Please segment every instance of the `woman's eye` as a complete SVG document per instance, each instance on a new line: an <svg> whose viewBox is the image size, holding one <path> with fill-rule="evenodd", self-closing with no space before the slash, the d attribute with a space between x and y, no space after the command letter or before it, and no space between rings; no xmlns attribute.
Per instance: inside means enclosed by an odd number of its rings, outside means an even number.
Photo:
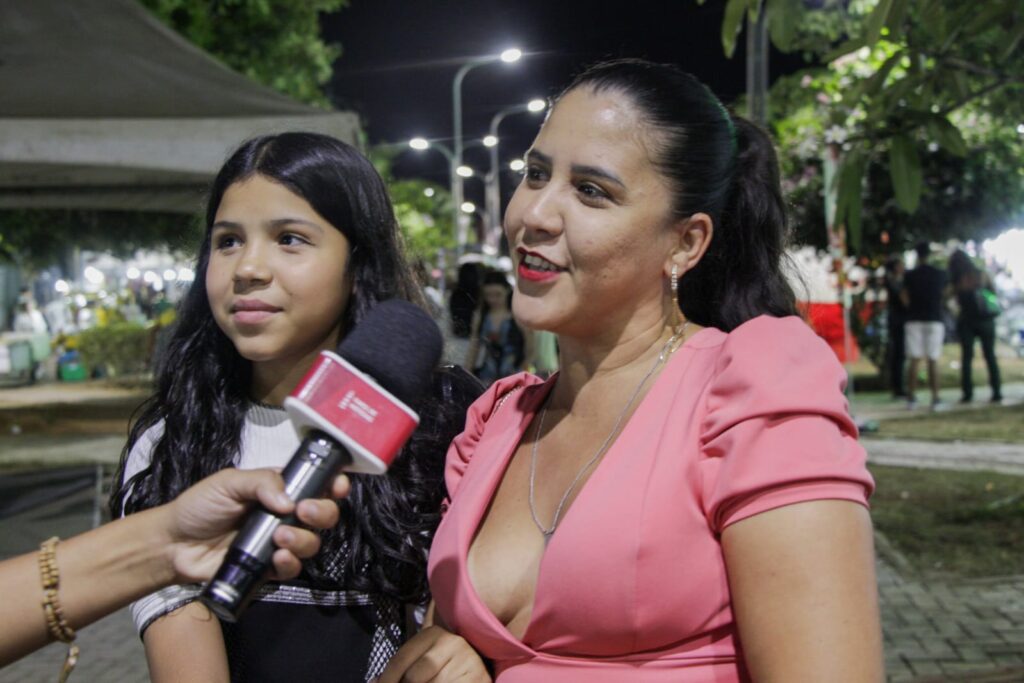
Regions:
<svg viewBox="0 0 1024 683"><path fill-rule="evenodd" d="M527 167L524 178L530 183L537 183L544 182L547 178L547 172L542 168L532 165Z"/></svg>
<svg viewBox="0 0 1024 683"><path fill-rule="evenodd" d="M599 187L587 182L578 184L577 190L584 199L593 202L603 201L608 199L609 195Z"/></svg>

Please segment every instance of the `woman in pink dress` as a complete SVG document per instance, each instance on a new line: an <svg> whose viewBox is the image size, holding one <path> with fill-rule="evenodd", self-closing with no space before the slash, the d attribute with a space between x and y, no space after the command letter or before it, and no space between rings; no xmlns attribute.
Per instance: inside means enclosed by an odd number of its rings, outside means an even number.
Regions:
<svg viewBox="0 0 1024 683"><path fill-rule="evenodd" d="M728 113L704 84L672 66L625 60L600 64L583 73L559 98L527 155L527 171L506 212L505 228L518 270L512 310L522 325L558 334L561 371L546 381L522 373L496 382L470 409L465 429L449 450L446 478L451 503L432 546L428 573L436 606L431 624L405 645L380 679L383 683L432 681L573 682L880 681L883 673L870 518L865 502L873 487L843 393L844 373L830 349L795 315L794 296L781 271L786 230L776 159L769 138L752 124Z"/></svg>

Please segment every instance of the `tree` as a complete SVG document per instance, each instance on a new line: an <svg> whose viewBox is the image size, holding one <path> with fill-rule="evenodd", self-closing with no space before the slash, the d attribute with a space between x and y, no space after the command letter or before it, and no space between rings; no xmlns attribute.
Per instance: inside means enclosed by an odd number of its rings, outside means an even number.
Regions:
<svg viewBox="0 0 1024 683"><path fill-rule="evenodd" d="M57 263L70 267L70 247L74 247L126 257L139 249L159 249L189 253L199 243L200 227L197 220L180 214L145 212L47 209L43 210L0 210L0 258L15 263L30 273Z"/></svg>
<svg viewBox="0 0 1024 683"><path fill-rule="evenodd" d="M287 95L312 104L328 105L321 86L329 79L333 62L340 53L340 46L325 43L320 35L319 14L346 7L349 0L304 0L298 3L287 0L139 0L160 18L190 41L217 57L228 66ZM91 250L126 255L140 248L192 249L197 242L194 219L181 215L160 213L76 210L0 210L0 260L15 262L29 271L67 260L67 249L72 245Z"/></svg>
<svg viewBox="0 0 1024 683"><path fill-rule="evenodd" d="M783 51L799 50L822 66L801 77L812 101L789 86L792 108L776 119L778 128L798 130L841 149L836 223L846 223L854 249L860 243L863 208L870 206L878 221L901 221L911 233L926 225L949 224L951 202L959 216L974 223L973 231L996 228L1018 218L1024 194L1024 175L1019 160L1024 149L1017 128L1024 120L1024 44L1024 6L1014 0L921 0L814 0L728 0L722 28L723 48L731 55L743 20L764 10L773 44ZM809 158L806 144L801 158Z"/></svg>
<svg viewBox="0 0 1024 683"><path fill-rule="evenodd" d="M905 248L919 240L976 239L999 230L1017 217L1024 202L1024 183L1021 176L1022 139L1015 129L970 105L953 117L963 127L965 146L972 152L960 157L923 136L914 143L920 166L922 199L913 214L905 212L893 191L891 157L879 149L862 157L860 193L846 199L856 202L852 208L857 210L863 244ZM791 205L793 222L801 242L825 246L822 157L828 144L845 144L846 129L828 125L829 92L842 90L834 73L819 70L815 76L809 72L780 79L771 90L769 115L779 145L784 187Z"/></svg>
<svg viewBox="0 0 1024 683"><path fill-rule="evenodd" d="M451 196L448 191L432 183L418 179L396 179L391 172L392 161L399 148L384 145L373 149L369 153L369 157L386 183L404 239L407 256L411 262L419 261L432 262L436 259L439 249L451 250L456 247L456 239L452 224Z"/></svg>
<svg viewBox="0 0 1024 683"><path fill-rule="evenodd" d="M172 28L193 43L219 59L232 69L280 92L302 101L323 106L329 105L321 87L330 79L333 62L341 53L340 45L324 42L320 30L320 14L334 12L349 5L347 0L172 0L139 0Z"/></svg>

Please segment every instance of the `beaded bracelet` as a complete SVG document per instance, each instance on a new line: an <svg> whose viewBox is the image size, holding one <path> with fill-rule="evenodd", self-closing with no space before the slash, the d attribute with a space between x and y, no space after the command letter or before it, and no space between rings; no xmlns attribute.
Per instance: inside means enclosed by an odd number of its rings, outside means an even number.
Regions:
<svg viewBox="0 0 1024 683"><path fill-rule="evenodd" d="M59 683L65 683L77 662L80 647L73 642L77 635L66 620L60 603L58 594L60 579L59 570L56 559L56 548L59 538L55 536L43 542L40 546L38 558L43 594L42 605L49 633L57 640L69 644L69 649L59 677Z"/></svg>

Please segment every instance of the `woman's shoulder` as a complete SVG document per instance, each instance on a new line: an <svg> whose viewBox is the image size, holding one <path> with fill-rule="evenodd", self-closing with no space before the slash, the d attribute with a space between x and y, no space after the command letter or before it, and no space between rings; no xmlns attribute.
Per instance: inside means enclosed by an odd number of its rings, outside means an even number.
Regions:
<svg viewBox="0 0 1024 683"><path fill-rule="evenodd" d="M725 365L739 357L750 356L754 359L761 358L768 361L778 357L798 358L800 354L808 351L815 356L829 349L828 345L819 337L805 320L797 316L778 317L769 315L759 315L728 331L710 327L703 329L685 343L688 348L710 351L719 355Z"/></svg>
<svg viewBox="0 0 1024 683"><path fill-rule="evenodd" d="M497 380L487 389L471 407L470 411L481 423L485 422L516 395L524 391L544 384L545 380L529 372L519 372ZM519 410L520 402L516 400L511 403L510 410ZM467 417L467 430L471 424Z"/></svg>
<svg viewBox="0 0 1024 683"><path fill-rule="evenodd" d="M523 412L521 397L533 388L544 384L545 380L526 372L520 372L497 380L473 402L466 414L465 427L459 439L475 442L483 431L486 424L500 412Z"/></svg>
<svg viewBox="0 0 1024 683"><path fill-rule="evenodd" d="M845 397L846 373L832 349L801 318L794 316L782 317L760 316L739 326L723 337L709 387L707 406L710 431L717 431L712 426L732 423L743 415L792 414L823 411L841 418L848 411Z"/></svg>
<svg viewBox="0 0 1024 683"><path fill-rule="evenodd" d="M449 495L453 494L474 455L477 445L483 437L487 424L495 418L524 413L526 399L532 390L543 385L546 381L525 371L497 380L471 405L466 415L464 429L452 442L447 455L445 478Z"/></svg>
<svg viewBox="0 0 1024 683"><path fill-rule="evenodd" d="M721 350L724 362L734 362L739 359L746 359L753 365L762 365L775 362L803 364L814 361L835 361L835 357L827 343L815 333L808 322L797 316L778 317L767 315L760 315L741 324L721 337Z"/></svg>
<svg viewBox="0 0 1024 683"><path fill-rule="evenodd" d="M777 317L761 315L746 322L722 336L715 368L713 387L727 396L768 389L816 394L826 385L830 392L845 385L845 373L835 354L826 342L816 334L807 322L797 316Z"/></svg>

